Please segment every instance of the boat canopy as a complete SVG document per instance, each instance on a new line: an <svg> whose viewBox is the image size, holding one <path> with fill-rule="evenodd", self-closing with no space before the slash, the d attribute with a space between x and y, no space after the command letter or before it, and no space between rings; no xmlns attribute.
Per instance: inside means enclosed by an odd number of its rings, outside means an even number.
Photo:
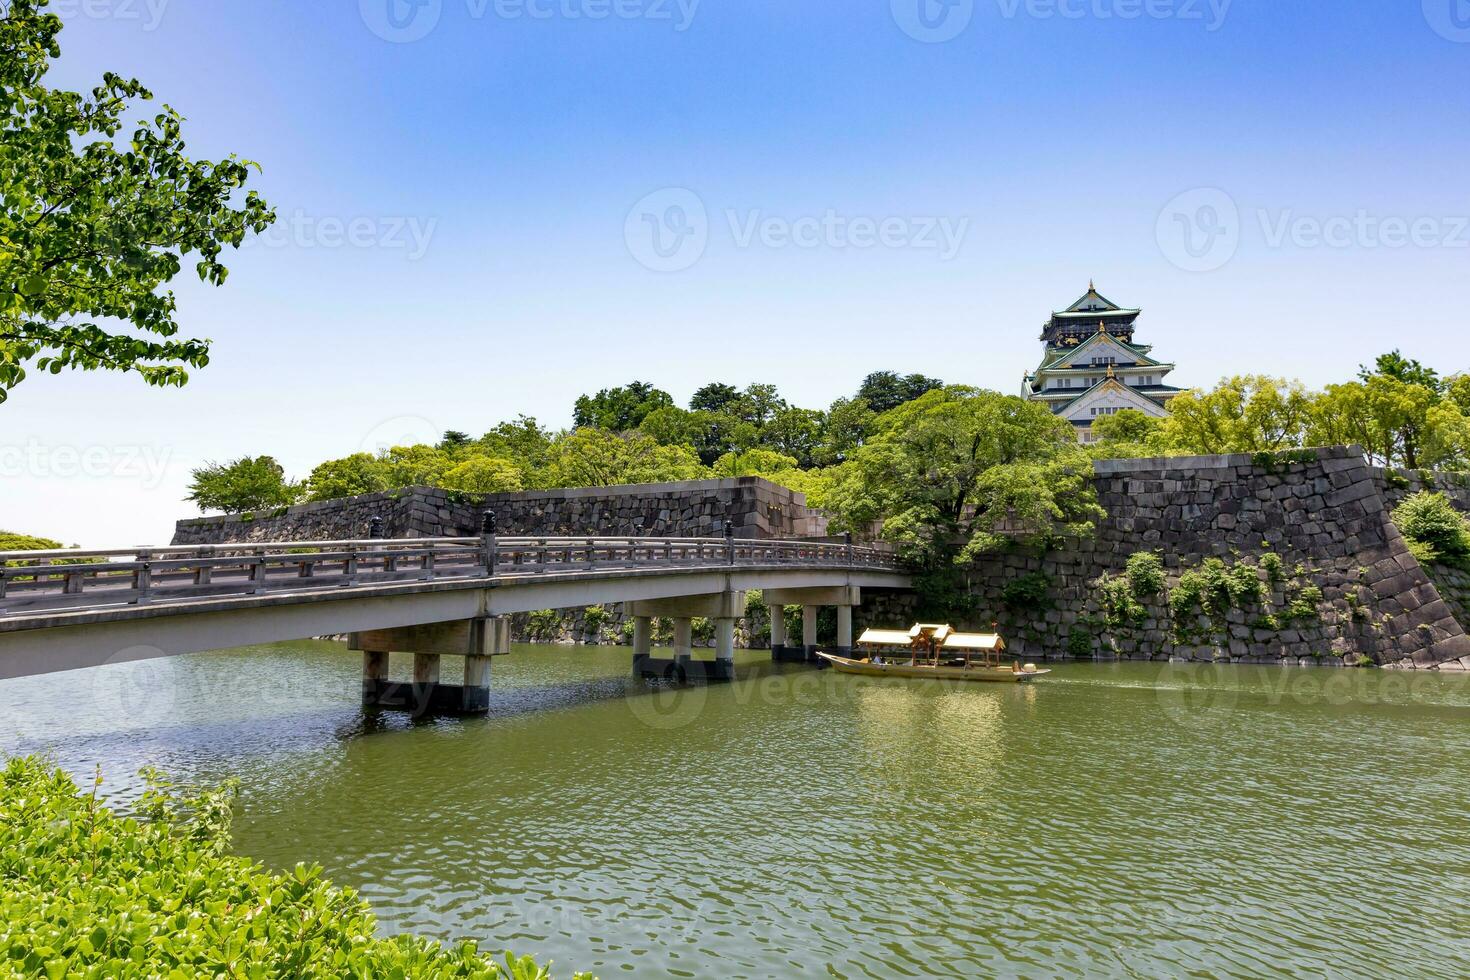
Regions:
<svg viewBox="0 0 1470 980"><path fill-rule="evenodd" d="M878 629L867 629L857 640L858 645L877 646L909 646L919 638L932 638L937 647L946 650L1000 652L1006 648L1005 640L999 634L957 633L949 625L919 624L907 631Z"/></svg>
<svg viewBox="0 0 1470 980"><path fill-rule="evenodd" d="M1005 647L1005 640L998 634L978 634L952 633L943 641L943 649L952 650L1004 651Z"/></svg>
<svg viewBox="0 0 1470 980"><path fill-rule="evenodd" d="M908 631L894 630L868 629L858 638L857 643L862 645L893 646L908 646L912 639Z"/></svg>

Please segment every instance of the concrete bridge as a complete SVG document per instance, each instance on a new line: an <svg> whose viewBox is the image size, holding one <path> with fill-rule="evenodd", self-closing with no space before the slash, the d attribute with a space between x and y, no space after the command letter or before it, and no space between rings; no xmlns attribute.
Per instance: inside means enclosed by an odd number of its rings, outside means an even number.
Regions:
<svg viewBox="0 0 1470 980"><path fill-rule="evenodd" d="M90 551L0 552L0 679L276 641L344 634L363 656L363 700L370 707L482 712L487 706L492 657L509 652L509 613L622 602L634 618L633 670L640 675L718 680L733 677L734 628L749 589L764 590L768 604L804 606L802 653L815 646L817 608L828 604L838 609L838 647L852 646L852 607L861 603L861 588L907 588L910 580L890 553L845 543L724 538L499 537L490 533L476 537L254 543ZM712 662L694 659L691 620L696 616L714 621L716 643ZM652 618L673 618L674 658L656 660L651 653ZM387 673L390 652L414 655L413 684L392 684ZM443 654L464 657L463 684L442 684L438 673ZM772 616L773 656L789 657L781 616Z"/></svg>

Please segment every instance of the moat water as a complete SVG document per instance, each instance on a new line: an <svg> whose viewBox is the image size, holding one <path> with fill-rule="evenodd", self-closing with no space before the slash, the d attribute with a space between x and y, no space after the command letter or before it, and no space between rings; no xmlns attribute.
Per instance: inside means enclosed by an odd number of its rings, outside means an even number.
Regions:
<svg viewBox="0 0 1470 980"><path fill-rule="evenodd" d="M236 850L278 868L311 861L373 902L384 930L466 938L607 976L848 977L1131 975L1467 976L1470 968L1470 681L1449 676L1371 671L1153 664L1065 664L1032 686L867 681L741 655L736 684L664 691L627 679L628 649L525 646L496 661L490 717L413 723L399 716L365 717L354 703L361 663L338 644L305 641L0 683L0 752L44 752L78 775L102 766L108 793L125 806L142 765L158 765L184 781L241 777Z"/></svg>

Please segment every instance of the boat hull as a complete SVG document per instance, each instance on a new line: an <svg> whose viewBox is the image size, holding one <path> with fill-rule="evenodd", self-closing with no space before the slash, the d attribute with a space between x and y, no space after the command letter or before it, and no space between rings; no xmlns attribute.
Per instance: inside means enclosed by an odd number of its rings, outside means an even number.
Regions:
<svg viewBox="0 0 1470 980"><path fill-rule="evenodd" d="M818 652L818 656L827 662L838 672L871 677L921 678L978 682L1007 683L1022 683L1051 672L1050 670L1014 670L1008 667L973 666L969 668L944 666L913 665L905 663L891 664L875 664L826 653Z"/></svg>

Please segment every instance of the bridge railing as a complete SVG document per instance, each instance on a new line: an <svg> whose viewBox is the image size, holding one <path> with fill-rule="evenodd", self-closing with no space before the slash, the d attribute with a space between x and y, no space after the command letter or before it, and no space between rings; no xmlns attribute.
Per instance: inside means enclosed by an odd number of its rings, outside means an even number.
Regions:
<svg viewBox="0 0 1470 980"><path fill-rule="evenodd" d="M0 552L0 618L29 613L354 587L389 583L592 572L616 573L630 568L809 565L895 570L898 566L893 554L876 549L824 542L717 538L591 537L462 537L254 543L121 549Z"/></svg>

